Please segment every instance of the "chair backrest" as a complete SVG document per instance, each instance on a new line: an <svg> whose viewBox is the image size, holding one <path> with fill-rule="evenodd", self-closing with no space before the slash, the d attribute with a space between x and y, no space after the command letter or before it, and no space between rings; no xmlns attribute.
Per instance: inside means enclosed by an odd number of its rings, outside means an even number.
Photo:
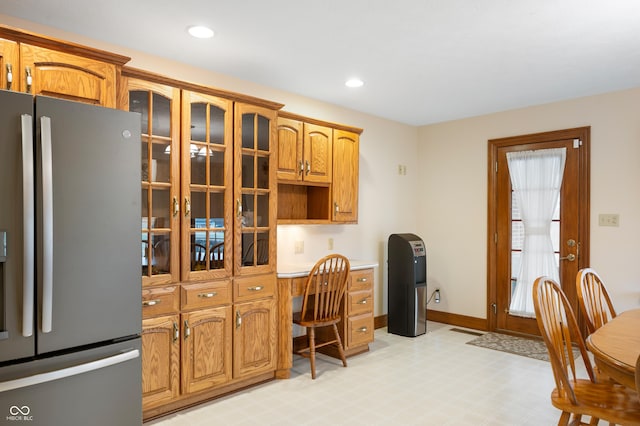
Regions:
<svg viewBox="0 0 640 426"><path fill-rule="evenodd" d="M315 321L320 322L336 318L339 314L340 306L345 292L350 270L350 265L349 261L345 256L338 254L331 254L320 259L313 267L308 276L305 288L301 313L301 318L308 321Z"/></svg>
<svg viewBox="0 0 640 426"><path fill-rule="evenodd" d="M589 333L592 333L606 323L611 319L617 315L605 286L602 280L595 270L590 268L584 268L579 271L576 277L576 287L580 308L585 318Z"/></svg>
<svg viewBox="0 0 640 426"><path fill-rule="evenodd" d="M573 403L577 404L576 398L571 381L576 379L576 364L573 351L574 347L579 349L583 363L591 381L595 383L595 375L573 311L566 296L558 283L548 276L543 276L536 279L533 286L533 297L536 319L540 332L547 347L557 389L560 394L569 398Z"/></svg>

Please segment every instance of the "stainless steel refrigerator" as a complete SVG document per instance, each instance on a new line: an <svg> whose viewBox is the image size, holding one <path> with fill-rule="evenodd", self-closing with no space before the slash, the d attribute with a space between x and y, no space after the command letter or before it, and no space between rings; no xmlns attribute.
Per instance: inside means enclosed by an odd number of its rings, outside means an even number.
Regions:
<svg viewBox="0 0 640 426"><path fill-rule="evenodd" d="M59 425L140 425L142 421L140 341L141 325L140 225L140 118L138 114L42 96L0 90L0 424Z"/></svg>

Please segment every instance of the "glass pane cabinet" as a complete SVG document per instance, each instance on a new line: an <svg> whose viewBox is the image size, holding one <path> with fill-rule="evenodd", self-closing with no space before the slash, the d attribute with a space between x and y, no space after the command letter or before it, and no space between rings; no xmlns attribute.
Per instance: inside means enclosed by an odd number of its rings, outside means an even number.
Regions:
<svg viewBox="0 0 640 426"><path fill-rule="evenodd" d="M182 118L183 123L181 172L182 176L182 189L184 208L182 230L182 281L188 281L210 279L232 274L232 185L232 164L233 158L232 133L232 101L185 91L183 91Z"/></svg>
<svg viewBox="0 0 640 426"><path fill-rule="evenodd" d="M235 190L236 208L235 247L235 273L240 274L270 272L275 270L275 237L276 205L275 189L277 184L275 175L276 113L271 110L243 104L236 104L235 116L236 124L235 155Z"/></svg>
<svg viewBox="0 0 640 426"><path fill-rule="evenodd" d="M141 178L142 182L141 219L141 269L143 286L173 282L179 278L179 267L177 250L179 238L178 230L179 220L179 188L177 180L177 174L179 146L179 91L174 88L133 80L129 84L129 111L141 113Z"/></svg>

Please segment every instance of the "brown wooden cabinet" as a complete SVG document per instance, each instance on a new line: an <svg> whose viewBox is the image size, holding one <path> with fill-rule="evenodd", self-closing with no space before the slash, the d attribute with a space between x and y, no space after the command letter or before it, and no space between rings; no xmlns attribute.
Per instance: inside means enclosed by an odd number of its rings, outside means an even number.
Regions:
<svg viewBox="0 0 640 426"><path fill-rule="evenodd" d="M333 131L330 127L313 124L287 118L278 117L278 161L277 176L280 181L330 183L332 178L332 152Z"/></svg>
<svg viewBox="0 0 640 426"><path fill-rule="evenodd" d="M373 286L374 269L361 269L351 271L347 289L341 311L342 320L338 325L339 333L347 356L358 354L369 350L368 344L374 340ZM339 357L337 350L332 346L328 346L319 350L334 357ZM332 338L326 330L322 330L317 334L319 342L324 338Z"/></svg>
<svg viewBox="0 0 640 426"><path fill-rule="evenodd" d="M124 69L123 73L128 89L119 101L142 116L142 276L144 300L161 301L161 290L173 287L179 289L177 310L171 312L178 315L179 392L161 399L150 393L143 394L143 411L146 419L273 377L276 366L277 316L275 293L276 239L276 104L255 105L221 92L132 69ZM166 314L153 303L142 312ZM145 375L163 375L167 372L143 368ZM145 382L161 382L156 378L144 378ZM155 363L168 363L167 359Z"/></svg>
<svg viewBox="0 0 640 426"><path fill-rule="evenodd" d="M318 224L327 223L357 223L359 140L359 135L363 130L300 116L286 112L280 112L278 118L278 223Z"/></svg>
<svg viewBox="0 0 640 426"><path fill-rule="evenodd" d="M18 77L15 73L19 74L19 52L18 43L10 40L0 39L0 88L7 90L12 90L15 86Z"/></svg>
<svg viewBox="0 0 640 426"><path fill-rule="evenodd" d="M170 402L180 394L180 367L179 314L169 315L143 319L142 324L142 393L144 410Z"/></svg>
<svg viewBox="0 0 640 426"><path fill-rule="evenodd" d="M234 349L233 378L241 378L264 372L274 371L276 367L277 341L277 310L275 298L276 278L274 274L273 276L261 276L239 279L235 283L234 298L236 302L234 306L235 312Z"/></svg>
<svg viewBox="0 0 640 426"><path fill-rule="evenodd" d="M108 107L116 107L117 80L121 67L130 59L123 56L19 30L0 25L0 53L4 59L12 56L11 61L2 64L2 77L0 81L2 88L56 97ZM8 70L7 65L11 68L11 84L9 88Z"/></svg>
<svg viewBox="0 0 640 426"><path fill-rule="evenodd" d="M334 133L333 156L334 160L332 192L332 220L335 222L352 223L356 223L358 218L359 153L359 137L358 133L336 129Z"/></svg>

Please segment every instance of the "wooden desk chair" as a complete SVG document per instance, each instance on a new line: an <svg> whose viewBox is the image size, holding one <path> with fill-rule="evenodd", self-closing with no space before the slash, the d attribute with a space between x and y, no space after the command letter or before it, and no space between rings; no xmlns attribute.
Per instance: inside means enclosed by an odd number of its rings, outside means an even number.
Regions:
<svg viewBox="0 0 640 426"><path fill-rule="evenodd" d="M344 367L347 366L344 350L338 331L337 324L341 321L340 307L343 300L350 269L350 264L347 258L338 254L333 254L324 257L317 262L308 276L305 287L301 312L294 313L292 322L306 328L307 332L308 346L295 352L310 359L310 364L312 380L316 378L315 365L315 353L317 348L333 344L336 345ZM334 337L333 339L316 344L315 337L315 328L332 326Z"/></svg>
<svg viewBox="0 0 640 426"><path fill-rule="evenodd" d="M584 315L589 333L592 333L617 315L605 286L603 282L595 270L590 268L584 268L579 271L576 277L576 286L579 304L581 310Z"/></svg>
<svg viewBox="0 0 640 426"><path fill-rule="evenodd" d="M632 425L640 425L640 400L635 391L624 386L608 381L598 383L588 356L585 344L581 336L575 316L567 298L558 283L548 277L543 276L535 280L533 288L533 299L538 327L547 347L556 385L551 395L552 405L562 411L558 425L568 425L573 413L572 425L583 425L581 419L583 415L590 416L592 425L598 424L598 419L603 419L611 424ZM589 378L584 380L576 377L576 362L573 355L573 347L579 349L581 358Z"/></svg>

